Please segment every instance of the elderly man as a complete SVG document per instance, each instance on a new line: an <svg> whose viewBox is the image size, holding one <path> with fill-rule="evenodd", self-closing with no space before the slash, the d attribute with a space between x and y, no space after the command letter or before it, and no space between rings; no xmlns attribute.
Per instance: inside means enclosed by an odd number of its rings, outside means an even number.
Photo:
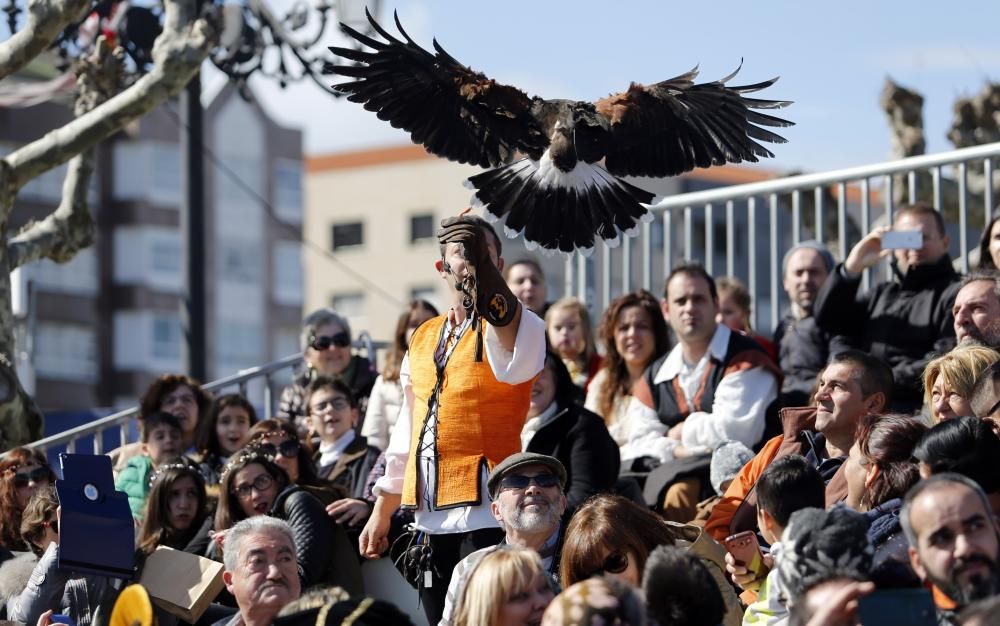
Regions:
<svg viewBox="0 0 1000 626"><path fill-rule="evenodd" d="M956 295L952 311L954 318L954 329L959 344L977 343L996 349L1000 348L1000 274L993 272L976 272L964 278Z"/></svg>
<svg viewBox="0 0 1000 626"><path fill-rule="evenodd" d="M940 621L945 624L956 623L955 613L975 601L994 596L1000 592L1000 571L997 566L1000 555L1000 531L986 496L978 484L967 477L952 473L941 473L919 482L906 496L899 519L910 546L908 550L913 569L924 582L933 584Z"/></svg>
<svg viewBox="0 0 1000 626"><path fill-rule="evenodd" d="M790 309L779 323L774 332L774 342L779 348L779 366L783 375L780 402L781 406L796 407L808 405L817 375L826 365L829 357L850 347L843 337L829 334L817 325L812 311L820 289L834 266L833 256L823 243L816 241L806 241L792 247L785 255L783 261L783 285L791 304Z"/></svg>
<svg viewBox="0 0 1000 626"><path fill-rule="evenodd" d="M299 598L301 590L292 528L284 521L267 516L254 516L239 522L226 533L224 552L224 567L223 579L227 589L235 597L239 610L233 617L218 621L214 626L269 626L284 606Z"/></svg>
<svg viewBox="0 0 1000 626"><path fill-rule="evenodd" d="M904 231L919 231L922 236L922 248L883 250L883 236L889 231L888 227L878 227L855 245L845 261L831 272L818 295L814 314L818 325L827 332L844 336L856 347L886 362L893 370L896 388L894 411L910 413L919 409L923 402L920 375L930 359L951 350L955 344L952 310L959 279L948 253L949 241L941 214L928 204L918 203L901 207L896 213L893 229ZM862 293L858 293L864 271L892 252L898 281L883 282Z"/></svg>
<svg viewBox="0 0 1000 626"><path fill-rule="evenodd" d="M539 553L554 583L558 589L559 548L562 537L560 520L567 503L564 491L567 475L564 467L555 457L528 452L511 455L495 467L488 480L492 513L506 533L504 540L499 545L484 548L470 554L456 565L447 593L443 615L438 626L450 626L457 600L465 583L478 563L488 554L505 546L533 549Z"/></svg>

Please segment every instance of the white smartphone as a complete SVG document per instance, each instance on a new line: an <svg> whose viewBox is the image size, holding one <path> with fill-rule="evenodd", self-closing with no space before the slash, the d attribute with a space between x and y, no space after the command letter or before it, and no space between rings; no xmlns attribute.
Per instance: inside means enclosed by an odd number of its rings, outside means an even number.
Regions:
<svg viewBox="0 0 1000 626"><path fill-rule="evenodd" d="M881 240L881 249L919 249L923 247L923 239L921 231L910 231L890 230L882 235Z"/></svg>

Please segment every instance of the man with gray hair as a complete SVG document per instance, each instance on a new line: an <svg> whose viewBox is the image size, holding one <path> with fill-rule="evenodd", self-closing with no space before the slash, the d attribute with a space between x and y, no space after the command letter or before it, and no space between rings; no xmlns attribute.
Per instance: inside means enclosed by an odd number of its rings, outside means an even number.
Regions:
<svg viewBox="0 0 1000 626"><path fill-rule="evenodd" d="M239 610L235 615L216 622L213 626L269 626L284 606L299 598L301 589L292 528L286 521L263 515L248 518L237 523L226 533L223 558L225 568L223 579L227 589L235 597Z"/></svg>
<svg viewBox="0 0 1000 626"><path fill-rule="evenodd" d="M850 347L843 337L832 335L817 326L813 313L813 307L820 289L834 266L833 256L822 242L811 240L799 243L788 250L783 259L783 285L791 304L790 309L780 321L774 332L774 342L779 348L779 367L784 375L780 397L781 406L796 407L809 405L811 392L816 382L816 377L826 365L829 357Z"/></svg>
<svg viewBox="0 0 1000 626"><path fill-rule="evenodd" d="M959 344L979 344L1000 350L1000 273L979 271L972 273L963 279L956 295L952 311L954 319L954 330Z"/></svg>
<svg viewBox="0 0 1000 626"><path fill-rule="evenodd" d="M916 484L905 497L899 520L909 543L910 564L921 580L934 585L940 623L957 623L955 612L976 601L997 595L1000 590L1000 530L986 495L975 481L955 473L941 473L932 476Z"/></svg>
<svg viewBox="0 0 1000 626"><path fill-rule="evenodd" d="M566 508L567 500L564 493L567 476L564 466L555 457L534 453L524 452L509 456L495 467L488 480L488 487L492 501L491 512L506 533L504 540L498 545L481 549L471 553L456 565L448 587L442 618L437 626L450 626L458 598L476 565L489 553L506 547L529 548L539 553L556 589L558 585L559 549L562 537L560 520Z"/></svg>

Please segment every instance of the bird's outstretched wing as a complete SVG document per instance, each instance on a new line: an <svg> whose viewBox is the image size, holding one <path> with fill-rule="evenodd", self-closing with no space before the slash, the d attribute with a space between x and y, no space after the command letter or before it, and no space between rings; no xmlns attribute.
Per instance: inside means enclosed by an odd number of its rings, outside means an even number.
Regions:
<svg viewBox="0 0 1000 626"><path fill-rule="evenodd" d="M519 89L499 83L455 60L434 40L435 55L417 45L403 29L396 14L395 23L404 40L393 37L368 12L368 19L374 29L385 41L369 37L346 26L344 30L372 51L336 47L329 48L333 53L356 64L327 66L326 71L354 78L352 82L335 85L337 91L347 94L350 101L361 103L381 119L409 132L413 141L423 145L432 153L455 161L487 167L494 167L511 161L516 150L528 153L541 153L549 142L531 113L532 99Z"/></svg>
<svg viewBox="0 0 1000 626"><path fill-rule="evenodd" d="M632 83L626 92L612 95L595 103L598 112L609 119L611 136L606 149L605 167L616 176L672 176L696 168L729 163L757 162L759 157L773 157L772 153L757 142L784 143L786 139L763 127L785 127L794 123L756 110L781 108L790 102L749 98L743 95L761 90L773 84L777 78L754 84L730 87L726 84L739 70L718 81L694 85L698 72L697 68L677 77L648 86Z"/></svg>

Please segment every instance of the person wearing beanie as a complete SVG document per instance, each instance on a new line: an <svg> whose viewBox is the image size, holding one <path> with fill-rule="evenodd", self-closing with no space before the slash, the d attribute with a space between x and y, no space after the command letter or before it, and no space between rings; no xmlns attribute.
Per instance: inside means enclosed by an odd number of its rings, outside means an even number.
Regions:
<svg viewBox="0 0 1000 626"><path fill-rule="evenodd" d="M714 494L708 498L698 503L696 516L691 523L703 527L710 517L712 511L744 465L754 458L754 452L738 441L723 441L713 452L710 464L710 481Z"/></svg>
<svg viewBox="0 0 1000 626"><path fill-rule="evenodd" d="M833 256L823 243L813 240L799 243L788 250L782 261L783 285L789 299L790 307L775 329L773 341L778 347L778 364L783 376L780 398L781 406L790 407L809 405L811 392L818 374L826 364L830 356L850 347L843 337L832 335L817 326L812 310L820 289L834 265Z"/></svg>

